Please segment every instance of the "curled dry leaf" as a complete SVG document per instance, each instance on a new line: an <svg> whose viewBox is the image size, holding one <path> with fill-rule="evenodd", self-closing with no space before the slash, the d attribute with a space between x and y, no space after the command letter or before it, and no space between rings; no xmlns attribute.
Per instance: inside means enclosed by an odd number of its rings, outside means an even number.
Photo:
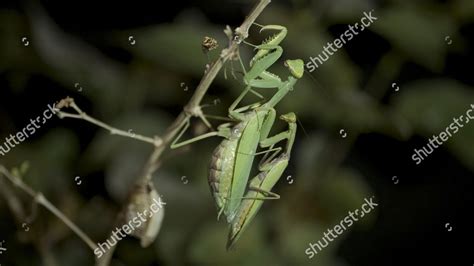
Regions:
<svg viewBox="0 0 474 266"><path fill-rule="evenodd" d="M133 229L131 234L141 240L141 246L145 248L154 242L160 230L164 215L164 206L166 203L162 202L162 198L157 192L152 182L151 182L134 185L125 208L122 212L120 220L121 224L128 224L132 221L137 224L138 219L143 222L137 227Z"/></svg>

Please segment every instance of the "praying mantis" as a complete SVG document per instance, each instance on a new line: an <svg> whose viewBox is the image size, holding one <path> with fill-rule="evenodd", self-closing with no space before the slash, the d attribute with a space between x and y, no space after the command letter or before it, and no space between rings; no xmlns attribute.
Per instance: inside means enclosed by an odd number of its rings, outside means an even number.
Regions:
<svg viewBox="0 0 474 266"><path fill-rule="evenodd" d="M246 89L232 105L229 109L229 116L234 119L240 122L232 129L240 133L240 137L237 141L237 146L233 145L230 149L232 156L216 148L214 155L218 160L213 160L212 169L221 170L222 175L233 175L230 177L223 177L227 182L231 184L229 189L224 188L225 195L217 195L224 204L219 211L224 213L228 222L232 221L240 204L247 185L251 169L258 145L267 140L270 131L275 121L276 112L273 107L282 100L287 93L292 90L297 80L302 76L303 68L303 62L300 60L287 60L286 64L290 70L294 75L289 76L287 81L282 82L278 76L265 71L270 66L281 56L281 47L277 46L276 51L266 54L262 60L256 60L250 71L245 75L244 79L248 79L248 84ZM267 102L260 106L251 105L242 107L238 109L235 108L251 87L264 88L269 88L276 87L278 90L272 98ZM271 49L275 47L265 45L262 49ZM226 160L227 156L234 157L233 161ZM252 74L261 79L252 79ZM226 145L226 140L222 142Z"/></svg>
<svg viewBox="0 0 474 266"><path fill-rule="evenodd" d="M286 139L287 141L285 151L275 158L278 155L278 151L261 163L259 167L260 173L250 181L248 191L244 198L234 219L231 224L230 229L227 246L228 251L233 246L253 219L263 203L263 200L272 199L280 199L279 195L270 191L280 178L287 166L290 158L291 151L295 138L297 126L296 123L296 116L293 112L280 116L280 119L288 123L288 131L279 134L262 142L262 147L268 147L270 144L272 148L274 143Z"/></svg>
<svg viewBox="0 0 474 266"><path fill-rule="evenodd" d="M238 215L243 215L239 208L241 206L248 183L250 173L257 150L258 146L271 148L259 153L279 152L281 148L273 148L276 143L282 140L281 137L267 137L275 121L276 113L274 107L291 91L298 80L304 75L304 64L301 59L291 60L286 60L285 65L290 70L290 75L286 81L282 81L280 77L267 71L281 56L284 50L278 45L286 37L287 31L285 27L277 25L262 26L261 31L268 30L278 30L279 32L255 48L259 50L251 61L249 71L245 72L243 64L245 89L231 105L228 110L229 116L235 123L228 123L220 125L217 130L179 143L178 142L190 124L185 125L170 147L174 149L211 136L220 136L224 139L213 152L208 180L218 209L218 219L224 213L228 223L235 224L235 221L243 219ZM258 103L236 108L249 91L253 92L252 88L277 88L276 93L265 103ZM282 174L267 168L274 164L268 163L263 169L274 183ZM263 182L261 190L272 187Z"/></svg>

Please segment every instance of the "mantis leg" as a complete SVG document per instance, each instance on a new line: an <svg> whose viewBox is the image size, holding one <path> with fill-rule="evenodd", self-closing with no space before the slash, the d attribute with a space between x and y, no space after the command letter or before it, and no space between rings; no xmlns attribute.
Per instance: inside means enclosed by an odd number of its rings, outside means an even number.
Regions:
<svg viewBox="0 0 474 266"><path fill-rule="evenodd" d="M246 88L239 96L231 105L228 110L229 114L230 117L238 120L243 121L244 119L244 115L243 117L242 112L246 110L250 109L255 105L250 105L242 107L238 109L236 109L237 106L242 100L245 96L251 89L250 85L249 87L248 85Z"/></svg>
<svg viewBox="0 0 474 266"><path fill-rule="evenodd" d="M247 155L256 156L262 154L267 154L271 152L278 153L283 149L280 147L276 147L278 148L274 148L259 152L257 152L252 154L242 153L237 153L239 154L243 154Z"/></svg>
<svg viewBox="0 0 474 266"><path fill-rule="evenodd" d="M238 57L240 65L241 65L242 70L244 74L245 77L246 72L247 72L244 65L239 53ZM259 98L263 99L264 97L262 95L255 91L251 89L250 90L251 94L252 93ZM234 74L232 71L232 75L233 74L235 79L237 79ZM232 65L232 60L231 63Z"/></svg>
<svg viewBox="0 0 474 266"><path fill-rule="evenodd" d="M258 200L262 201L267 200L275 200L280 199L280 195L276 193L274 193L270 191L266 191L261 189L257 187L249 187L249 190L257 192L261 194L264 194L269 196L257 197L242 197L242 200Z"/></svg>
<svg viewBox="0 0 474 266"><path fill-rule="evenodd" d="M277 25L262 26L261 31L271 29L276 30L280 30L280 32L261 45L257 46L259 50L252 60L251 63L251 68L249 72L245 72L245 68L240 58L239 59L245 73L244 77L244 81L247 85L246 89L231 106L229 109L229 114L234 117L243 118L240 114L236 112L232 113L238 104L252 87L261 88L279 88L283 86L283 83L278 76L266 71L271 66L281 57L283 50L278 44L285 38L287 31L285 27Z"/></svg>
<svg viewBox="0 0 474 266"><path fill-rule="evenodd" d="M289 131L284 131L286 132L282 132L276 135L265 139L261 141L260 142L260 147L263 148L269 147L283 140L288 139L290 138L291 132Z"/></svg>
<svg viewBox="0 0 474 266"><path fill-rule="evenodd" d="M229 118L230 117L226 117L211 115L205 115L206 118L208 118L221 121L234 122L238 122L237 120Z"/></svg>
<svg viewBox="0 0 474 266"><path fill-rule="evenodd" d="M238 56L241 67L243 72L246 73L247 72L245 68L244 64L240 55L240 51L239 54L239 56Z"/></svg>
<svg viewBox="0 0 474 266"><path fill-rule="evenodd" d="M243 118L239 112L235 110L237 106L248 92L251 91L255 94L257 93L252 90L252 87L263 88L278 88L282 86L282 82L279 77L271 73L266 71L273 64L281 57L283 50L280 46L276 45L269 45L266 44L258 46L259 49L275 50L275 51L258 60L256 60L249 72L246 72L244 76L244 81L247 85L246 89L239 96L232 104L229 108L229 113L231 117L243 120ZM242 63L243 68L245 72L245 70Z"/></svg>
<svg viewBox="0 0 474 266"><path fill-rule="evenodd" d="M297 127L296 120L297 122L296 115L292 112L280 116L281 120L288 122L288 130L268 138L266 138L260 141L260 147L263 148L270 147L270 151L275 144L283 140L287 140L285 153L289 156L296 136ZM271 161L272 157L277 155L272 155L268 161Z"/></svg>
<svg viewBox="0 0 474 266"><path fill-rule="evenodd" d="M279 180L283 171L286 168L285 163L286 165L288 160L284 159L278 163L283 163L283 165L279 167L281 169L274 172L270 171L263 172L258 175L252 179L251 184L249 185L247 194L243 197L240 198L243 200L259 200L259 201L280 199L280 195L276 193L270 191L278 180ZM259 194L263 194L263 196L259 196Z"/></svg>
<svg viewBox="0 0 474 266"><path fill-rule="evenodd" d="M245 76L246 74L247 76L247 72L244 65L242 60L240 56L240 55L238 56L241 67L244 74L244 78ZM262 95L255 91L251 89L250 88L250 92L251 92L258 97L262 99L265 98Z"/></svg>
<svg viewBox="0 0 474 266"><path fill-rule="evenodd" d="M249 186L249 190L258 192L268 196L260 197L243 197L243 199L264 200L273 200L280 199L280 195L276 193L269 191L264 190L258 187Z"/></svg>
<svg viewBox="0 0 474 266"><path fill-rule="evenodd" d="M280 32L274 35L265 41L263 44L273 45L277 45L281 43L286 36L287 34L287 28L283 26L279 25L270 25L262 26L264 25L254 24L260 27L260 32L262 32L266 30L275 30L280 31ZM251 61L250 65L254 65L252 63L261 58L267 54L268 54L268 51L263 50L259 50L252 60Z"/></svg>
<svg viewBox="0 0 474 266"><path fill-rule="evenodd" d="M224 124L220 126L218 131L215 131L204 134L188 140L181 142L177 143L181 138L186 130L188 129L190 124L188 120L185 125L181 130L178 135L172 143L170 147L172 148L170 149L175 149L198 141L207 138L215 136L218 136L227 137L229 133L224 130L230 126L230 123Z"/></svg>
<svg viewBox="0 0 474 266"><path fill-rule="evenodd" d="M269 157L270 152L265 153L265 154L259 163L259 169L260 171L264 171L269 168L268 166L273 159L279 154L281 153L282 148L280 147L276 149L273 149L273 145L272 145L269 150L274 150L274 153L273 151Z"/></svg>
<svg viewBox="0 0 474 266"><path fill-rule="evenodd" d="M203 122L209 129L213 130L213 127L212 126L203 113L202 113L198 115L199 117Z"/></svg>
<svg viewBox="0 0 474 266"><path fill-rule="evenodd" d="M219 211L217 217L218 222L220 218L220 217L223 213L225 209L225 206L222 206Z"/></svg>
<svg viewBox="0 0 474 266"><path fill-rule="evenodd" d="M267 50L267 55L261 58L256 59L251 68L244 76L244 83L249 84L251 80L253 80L262 75L262 73L275 63L281 56L283 52L283 50L280 46L276 45L268 45L264 44L259 46L259 49L263 49ZM271 50L276 50L273 52L268 52Z"/></svg>
<svg viewBox="0 0 474 266"><path fill-rule="evenodd" d="M262 125L260 129L260 142L264 140L266 140L275 121L276 116L276 112L275 109L272 108L268 108L268 112L267 115L262 123Z"/></svg>
<svg viewBox="0 0 474 266"><path fill-rule="evenodd" d="M289 131L282 132L274 136L265 139L260 142L260 146L261 148L265 148L270 147L267 151L276 151L273 153L268 157L269 152L262 152L266 154L265 155L262 159L259 165L259 168L261 171L267 168L264 166L274 159L282 149L281 147L274 149L273 147L276 143L280 142L285 139L290 140L292 135L292 134L291 130L287 130Z"/></svg>
<svg viewBox="0 0 474 266"><path fill-rule="evenodd" d="M251 190L267 196L261 197L257 197L259 196L254 197L250 196L246 196L238 198L238 199L247 200L271 200L280 199L280 195L276 193L269 191L264 190L258 187L249 186L249 190ZM219 211L219 217L220 215L221 211L220 213ZM229 199L228 197L227 199Z"/></svg>
<svg viewBox="0 0 474 266"><path fill-rule="evenodd" d="M249 189L259 191L261 190L270 193L269 191L280 177L287 165L296 134L296 115L293 113L287 113L289 114L281 115L280 119L288 122L288 130L284 132L278 134L261 142L261 146L266 147L270 146L270 150L277 150L272 147L277 143L286 139L287 141L286 149L284 154L274 161L274 158L279 154L279 150L275 151L269 158L266 158L269 153L265 155L259 167L261 174L265 174L262 180L258 186L258 190L251 188L256 186L254 185L250 184ZM275 167L280 169L275 171ZM257 180L253 181L250 182L258 182Z"/></svg>

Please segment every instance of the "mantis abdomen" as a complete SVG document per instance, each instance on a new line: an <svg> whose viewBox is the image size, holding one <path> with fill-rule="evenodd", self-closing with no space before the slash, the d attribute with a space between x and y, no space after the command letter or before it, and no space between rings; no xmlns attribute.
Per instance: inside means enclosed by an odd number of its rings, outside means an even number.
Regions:
<svg viewBox="0 0 474 266"><path fill-rule="evenodd" d="M238 145L241 134L241 130L245 125L245 123L238 123L231 131L231 135L227 138L221 141L221 142L214 150L209 168L208 181L219 212L218 215L218 220L223 212L227 217L229 214L227 208L227 202L230 196L235 164L235 159Z"/></svg>

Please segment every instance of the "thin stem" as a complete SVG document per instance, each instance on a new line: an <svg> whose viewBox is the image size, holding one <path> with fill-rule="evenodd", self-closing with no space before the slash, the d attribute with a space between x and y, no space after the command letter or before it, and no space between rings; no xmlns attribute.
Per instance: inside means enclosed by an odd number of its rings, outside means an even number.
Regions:
<svg viewBox="0 0 474 266"><path fill-rule="evenodd" d="M78 227L69 219L58 209L49 201L44 197L42 193L35 191L26 184L19 178L13 175L2 165L0 165L0 171L8 180L31 196L32 198L51 212L55 215L62 221L77 235L93 250L99 247Z"/></svg>
<svg viewBox="0 0 474 266"><path fill-rule="evenodd" d="M272 0L261 0L254 8L250 14L239 28L236 29L236 32L240 37L243 40L247 38L249 29L255 22L255 21L260 14L271 1Z"/></svg>
<svg viewBox="0 0 474 266"><path fill-rule="evenodd" d="M135 132L121 130L113 127L105 123L90 116L81 110L75 103L73 99L68 97L68 98L61 100L60 105L56 106L57 115L61 118L70 118L75 119L84 120L107 130L113 135L117 135L126 137L138 140L149 143L155 146L155 147L161 145L161 140L158 138L153 138L134 133ZM60 110L64 107L70 107L74 109L78 113L76 114L68 113Z"/></svg>

